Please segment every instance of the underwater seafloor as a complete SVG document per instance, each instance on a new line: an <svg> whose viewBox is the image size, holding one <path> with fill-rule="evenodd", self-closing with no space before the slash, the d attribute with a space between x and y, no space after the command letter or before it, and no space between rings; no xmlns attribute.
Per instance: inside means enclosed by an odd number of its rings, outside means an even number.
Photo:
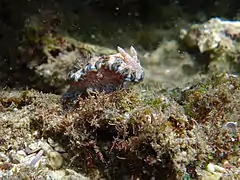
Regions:
<svg viewBox="0 0 240 180"><path fill-rule="evenodd" d="M240 81L239 77L240 67L240 46L239 42L240 28L239 3L235 1L174 1L140 0L110 1L106 0L60 1L30 1L23 0L19 1L0 1L0 84L1 88L0 105L0 179L126 179L181 179L185 180L194 179L240 179ZM62 94L68 89L66 78L77 57L97 56L115 54L117 45L127 49L133 45L137 51L146 76L142 82L127 89L122 89L107 94L101 93L85 98L80 97L72 104L61 100Z"/></svg>

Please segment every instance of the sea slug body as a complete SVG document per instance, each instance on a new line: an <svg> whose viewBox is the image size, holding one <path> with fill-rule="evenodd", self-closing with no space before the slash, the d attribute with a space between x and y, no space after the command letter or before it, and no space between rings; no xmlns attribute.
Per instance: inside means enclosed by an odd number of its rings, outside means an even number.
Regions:
<svg viewBox="0 0 240 180"><path fill-rule="evenodd" d="M92 91L103 92L107 93L112 92L118 89L125 88L129 87L130 84L138 83L142 81L144 77L144 72L137 55L137 52L131 45L130 50L131 55L126 52L125 50L120 47L117 47L119 53L110 55L97 57L92 57L85 63L78 62L78 68L69 72L67 80L70 85L70 89L77 91L81 93L85 94Z"/></svg>

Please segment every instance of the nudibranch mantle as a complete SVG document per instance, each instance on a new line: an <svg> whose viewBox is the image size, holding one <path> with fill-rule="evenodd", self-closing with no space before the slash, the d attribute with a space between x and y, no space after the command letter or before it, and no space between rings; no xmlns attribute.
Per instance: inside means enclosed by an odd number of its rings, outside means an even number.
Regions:
<svg viewBox="0 0 240 180"><path fill-rule="evenodd" d="M120 47L117 47L119 53L110 55L97 57L99 56L91 57L85 64L78 61L78 65L77 69L70 71L67 79L71 87L69 88L73 88L84 93L89 91L106 92L106 93L114 91L121 88L125 88L132 84L138 83L143 80L144 76L144 72L142 67L138 58L137 52L134 47L130 46L130 55L125 50Z"/></svg>

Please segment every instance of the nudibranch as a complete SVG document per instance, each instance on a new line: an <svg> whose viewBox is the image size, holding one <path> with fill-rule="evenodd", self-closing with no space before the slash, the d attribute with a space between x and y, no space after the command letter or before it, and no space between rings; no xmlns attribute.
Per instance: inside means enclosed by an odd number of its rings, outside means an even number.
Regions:
<svg viewBox="0 0 240 180"><path fill-rule="evenodd" d="M103 92L107 93L112 92L118 89L125 88L129 87L130 84L138 83L142 81L144 77L144 72L142 67L138 58L137 52L134 47L130 46L130 55L125 50L120 47L117 47L118 53L110 55L101 56L97 56L89 58L85 63L85 64L79 60L76 70L71 70L68 76L67 80L70 85L70 89L74 89L74 90L84 94L91 92Z"/></svg>

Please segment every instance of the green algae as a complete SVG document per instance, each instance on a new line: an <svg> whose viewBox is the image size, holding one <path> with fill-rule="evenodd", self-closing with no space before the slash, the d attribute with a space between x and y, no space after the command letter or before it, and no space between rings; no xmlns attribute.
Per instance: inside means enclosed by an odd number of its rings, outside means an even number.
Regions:
<svg viewBox="0 0 240 180"><path fill-rule="evenodd" d="M23 138L29 133L38 132L34 138L50 137L66 148L69 155L74 160L66 160L66 164L70 164L76 170L84 173L93 178L101 177L113 179L121 176L137 178L149 178L154 177L158 179L167 178L186 178L186 173L192 179L202 176L196 172L204 168L209 162L220 163L224 158L234 165L239 154L239 126L234 134L229 134L229 130L224 127L227 122L238 122L240 92L239 77L225 75L211 77L200 82L195 82L190 88L182 90L161 91L153 89L146 93L138 87L132 89L105 94L99 94L85 98L79 98L67 112L62 107L60 97L52 94L46 94L31 90L19 92L3 92L1 98L1 103L5 109L1 112L1 116L8 118L8 125L1 124L1 138L7 140L6 132L23 114L30 119L29 125L23 124L21 133L16 131L14 135ZM8 109L10 102L14 102L18 107L13 111ZM19 146L23 145L19 141Z"/></svg>

